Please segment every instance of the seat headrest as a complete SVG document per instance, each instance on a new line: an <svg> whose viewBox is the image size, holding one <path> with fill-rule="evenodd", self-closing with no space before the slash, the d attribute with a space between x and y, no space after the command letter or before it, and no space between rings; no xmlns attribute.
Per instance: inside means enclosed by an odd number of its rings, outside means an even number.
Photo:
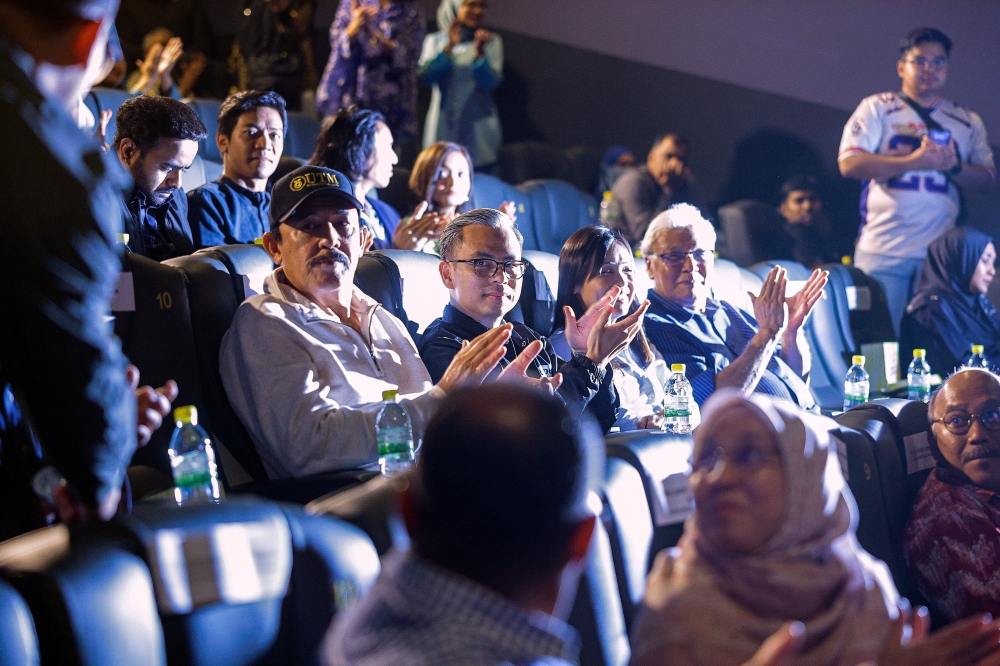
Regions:
<svg viewBox="0 0 1000 666"><path fill-rule="evenodd" d="M172 502L140 504L124 522L134 533L145 549L153 580L157 604L162 615L185 615L203 607L221 604L233 605L280 599L285 595L291 570L291 542L287 519L276 505L255 500L232 498L221 504L194 504L178 507Z"/></svg>

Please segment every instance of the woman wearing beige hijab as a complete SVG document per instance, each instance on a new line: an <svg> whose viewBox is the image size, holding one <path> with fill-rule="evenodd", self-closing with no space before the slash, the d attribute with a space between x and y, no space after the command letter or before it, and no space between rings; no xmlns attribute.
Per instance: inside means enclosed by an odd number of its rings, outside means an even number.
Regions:
<svg viewBox="0 0 1000 666"><path fill-rule="evenodd" d="M791 620L803 623L798 653L787 662L799 666L853 666L866 662L889 664L1000 664L999 623L980 616L949 627L925 641L928 625L926 608L917 612L911 628L907 603L901 603L887 567L862 549L855 538L856 510L842 473L829 419L759 395L745 396L722 390L703 405L703 425L696 431L691 484L697 510L688 520L679 548L660 554L648 580L646 599L632 638L633 666L737 666L751 659L767 638Z"/></svg>

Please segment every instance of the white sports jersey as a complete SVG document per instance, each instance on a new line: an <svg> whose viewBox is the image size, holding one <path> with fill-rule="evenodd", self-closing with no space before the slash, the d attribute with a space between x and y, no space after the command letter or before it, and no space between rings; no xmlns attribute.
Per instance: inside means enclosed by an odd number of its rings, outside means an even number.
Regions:
<svg viewBox="0 0 1000 666"><path fill-rule="evenodd" d="M864 252L897 257L922 258L932 241L954 225L960 209L957 188L939 171L908 171L900 177L866 182L861 196L861 212L865 222L856 248ZM845 126L837 159L864 152L886 155L905 155L918 148L927 128L920 116L894 92L872 95L863 100ZM930 111L930 116L951 133L958 146L963 162L984 166L994 171L993 157L982 120L977 114L942 98Z"/></svg>

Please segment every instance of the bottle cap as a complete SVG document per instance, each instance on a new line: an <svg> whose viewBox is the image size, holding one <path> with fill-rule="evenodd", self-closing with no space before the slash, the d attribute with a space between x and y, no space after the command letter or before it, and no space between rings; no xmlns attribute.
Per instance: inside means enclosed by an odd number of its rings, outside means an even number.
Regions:
<svg viewBox="0 0 1000 666"><path fill-rule="evenodd" d="M913 349L913 358L917 359L921 359L925 358L926 354L926 350L918 348L919 349Z"/></svg>
<svg viewBox="0 0 1000 666"><path fill-rule="evenodd" d="M129 234L125 233L117 234L117 242L127 246L130 238Z"/></svg>
<svg viewBox="0 0 1000 666"><path fill-rule="evenodd" d="M984 345L973 344L971 347L973 355L974 354L982 354L984 351Z"/></svg>
<svg viewBox="0 0 1000 666"><path fill-rule="evenodd" d="M255 238L253 242L254 242L255 245L263 245L263 239L261 238Z"/></svg>
<svg viewBox="0 0 1000 666"><path fill-rule="evenodd" d="M197 425L198 421L198 417L197 408L191 404L187 406L181 406L174 409L174 418L175 422Z"/></svg>
<svg viewBox="0 0 1000 666"><path fill-rule="evenodd" d="M389 390L382 391L382 397L383 401L395 401L398 394L398 390L394 389Z"/></svg>
<svg viewBox="0 0 1000 666"><path fill-rule="evenodd" d="M864 365L866 360L864 355L853 355L852 358L852 363L855 365Z"/></svg>
<svg viewBox="0 0 1000 666"><path fill-rule="evenodd" d="M671 365L671 371L674 372L684 373L686 368L685 364L676 363Z"/></svg>
<svg viewBox="0 0 1000 666"><path fill-rule="evenodd" d="M848 266L852 265L853 261L852 257L849 255L845 255L841 257L841 264L847 266Z"/></svg>
<svg viewBox="0 0 1000 666"><path fill-rule="evenodd" d="M614 197L613 196L612 192L610 190L603 192L603 199L606 200L610 200Z"/></svg>

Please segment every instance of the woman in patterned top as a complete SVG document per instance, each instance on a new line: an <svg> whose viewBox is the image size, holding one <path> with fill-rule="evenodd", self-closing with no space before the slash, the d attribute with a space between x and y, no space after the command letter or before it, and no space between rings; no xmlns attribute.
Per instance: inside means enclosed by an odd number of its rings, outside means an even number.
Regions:
<svg viewBox="0 0 1000 666"><path fill-rule="evenodd" d="M316 108L325 115L335 114L339 110L356 104L381 112L396 141L404 145L416 137L417 65L424 36L426 20L422 5L414 0L342 0L330 30L331 54L317 91Z"/></svg>

